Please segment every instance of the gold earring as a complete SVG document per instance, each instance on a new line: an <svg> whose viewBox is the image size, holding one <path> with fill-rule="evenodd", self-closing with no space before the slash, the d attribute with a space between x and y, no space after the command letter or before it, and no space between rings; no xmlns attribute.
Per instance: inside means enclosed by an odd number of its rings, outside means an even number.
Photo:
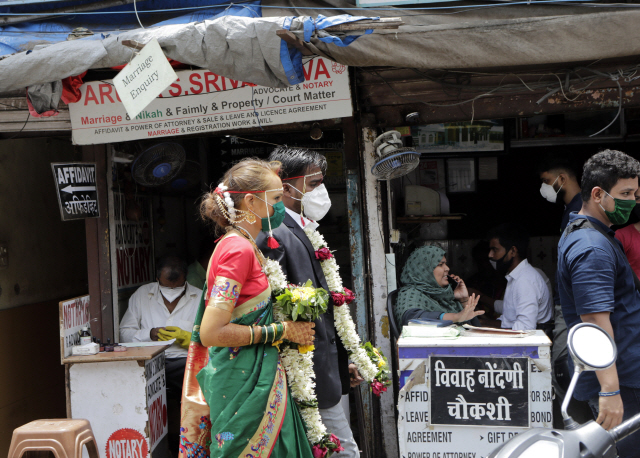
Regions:
<svg viewBox="0 0 640 458"><path fill-rule="evenodd" d="M256 217L253 213L249 212L246 218L249 224L254 224L256 221Z"/></svg>

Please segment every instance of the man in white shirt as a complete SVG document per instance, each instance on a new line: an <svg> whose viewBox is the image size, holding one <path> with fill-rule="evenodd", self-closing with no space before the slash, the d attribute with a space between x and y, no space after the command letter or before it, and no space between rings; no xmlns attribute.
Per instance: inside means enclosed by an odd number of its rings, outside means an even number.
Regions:
<svg viewBox="0 0 640 458"><path fill-rule="evenodd" d="M530 330L541 329L547 331L546 327L552 326L553 318L553 299L548 282L526 259L526 254L528 249L529 239L524 229L514 224L503 224L491 230L489 235L490 243L489 259L494 262L496 270L507 278L507 285L503 301L495 301L494 306L496 312L502 313L500 327L516 330Z"/></svg>
<svg viewBox="0 0 640 458"><path fill-rule="evenodd" d="M165 352L165 368L167 384L167 401L169 424L169 446L171 450L178 450L179 442L180 403L189 342L202 291L186 282L187 263L176 257L166 257L158 260L156 272L158 281L141 286L129 299L129 306L120 323L120 342L142 342L176 340Z"/></svg>

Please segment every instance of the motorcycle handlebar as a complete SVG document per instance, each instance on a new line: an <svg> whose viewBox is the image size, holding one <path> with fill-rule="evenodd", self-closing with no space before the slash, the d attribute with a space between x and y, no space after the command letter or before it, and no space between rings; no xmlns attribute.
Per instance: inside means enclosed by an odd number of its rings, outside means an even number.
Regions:
<svg viewBox="0 0 640 458"><path fill-rule="evenodd" d="M609 432L615 442L617 442L621 440L640 429L640 413L634 416L616 427L610 430Z"/></svg>

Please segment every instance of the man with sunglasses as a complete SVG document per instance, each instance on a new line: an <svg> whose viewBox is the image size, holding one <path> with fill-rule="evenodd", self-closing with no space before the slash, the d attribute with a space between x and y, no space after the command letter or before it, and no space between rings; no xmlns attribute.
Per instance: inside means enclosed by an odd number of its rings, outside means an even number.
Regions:
<svg viewBox="0 0 640 458"><path fill-rule="evenodd" d="M601 327L614 338L618 351L618 360L614 366L605 370L583 373L573 394L576 399L589 402L598 423L608 430L640 412L640 341L637 337L637 330L640 326L640 295L633 273L611 226L624 224L635 206L640 163L621 151L605 150L591 157L584 165L581 189L583 203L581 211L570 215L570 221L559 241L557 281L564 316L569 329L581 322L593 323ZM616 444L621 458L637 456L640 445L640 435L632 435Z"/></svg>
<svg viewBox="0 0 640 458"><path fill-rule="evenodd" d="M269 161L279 161L282 165L280 172L284 191L283 200L287 212L283 224L272 232L279 244L280 248L268 249L266 236L262 233L256 241L264 255L279 262L290 284L303 284L311 280L314 287L329 290L320 262L315 256L315 251L304 230L318 227L318 222L328 213L331 203L322 179L328 166L325 157L311 149L285 147L279 147L270 154ZM330 301L327 312L315 322L314 361L317 400L322 421L329 431L337 436L345 450L333 455L337 458L359 458L359 451L352 434L346 412L341 403L343 395L348 395L350 386L356 386L363 380L359 375L355 366L348 363L348 356L335 329L332 302Z"/></svg>

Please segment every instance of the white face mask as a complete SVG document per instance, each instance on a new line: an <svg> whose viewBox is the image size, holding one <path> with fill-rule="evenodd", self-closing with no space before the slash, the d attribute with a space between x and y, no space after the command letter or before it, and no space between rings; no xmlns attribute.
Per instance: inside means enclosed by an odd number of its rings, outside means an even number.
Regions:
<svg viewBox="0 0 640 458"><path fill-rule="evenodd" d="M332 205L328 193L324 184L321 184L312 191L304 193L304 194L294 187L290 185L290 186L301 194L303 195L301 199L292 198L301 201L304 215L305 216L314 221L320 221L327 213Z"/></svg>
<svg viewBox="0 0 640 458"><path fill-rule="evenodd" d="M184 286L173 288L159 285L159 289L162 295L166 299L171 303L177 299L186 289L186 282Z"/></svg>
<svg viewBox="0 0 640 458"><path fill-rule="evenodd" d="M556 203L558 194L562 188L562 184L556 192L552 186L559 180L559 175L551 186L545 183L542 183L540 190L541 195L548 201L552 203Z"/></svg>
<svg viewBox="0 0 640 458"><path fill-rule="evenodd" d="M492 266L494 270L497 270L497 265L496 261L493 260L489 260L489 261Z"/></svg>

